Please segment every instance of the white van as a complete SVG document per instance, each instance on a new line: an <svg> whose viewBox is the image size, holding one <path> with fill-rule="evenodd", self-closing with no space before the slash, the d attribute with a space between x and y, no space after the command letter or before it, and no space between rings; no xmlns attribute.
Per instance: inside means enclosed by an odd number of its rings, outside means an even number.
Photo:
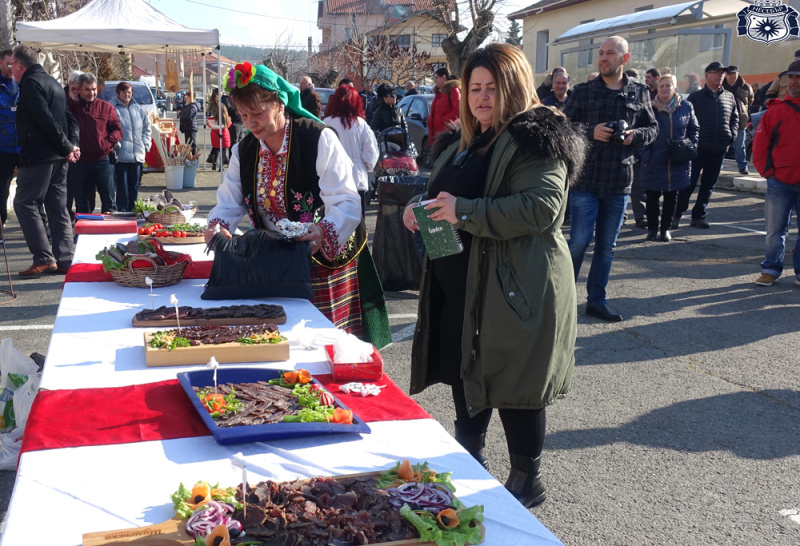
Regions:
<svg viewBox="0 0 800 546"><path fill-rule="evenodd" d="M128 83L132 86L133 94L133 99L146 110L148 114L152 114L157 118L159 117L157 109L156 102L150 89L145 83L138 81L129 81ZM106 81L105 86L102 92L98 94L98 98L109 101L116 96L116 86L121 81Z"/></svg>

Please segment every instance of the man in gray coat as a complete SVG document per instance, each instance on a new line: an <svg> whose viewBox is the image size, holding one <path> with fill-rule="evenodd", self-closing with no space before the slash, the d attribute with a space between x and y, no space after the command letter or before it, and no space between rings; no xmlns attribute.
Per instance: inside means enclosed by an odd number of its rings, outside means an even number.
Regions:
<svg viewBox="0 0 800 546"><path fill-rule="evenodd" d="M65 91L41 66L33 49L19 45L13 51L11 74L21 87L16 116L16 126L21 149L14 208L27 244L33 256L33 265L19 274L23 276L37 275L46 272L66 273L73 259L74 247L72 226L66 203L67 162L75 163L80 156L77 124L67 108ZM53 245L49 242L40 212L42 204L45 208Z"/></svg>

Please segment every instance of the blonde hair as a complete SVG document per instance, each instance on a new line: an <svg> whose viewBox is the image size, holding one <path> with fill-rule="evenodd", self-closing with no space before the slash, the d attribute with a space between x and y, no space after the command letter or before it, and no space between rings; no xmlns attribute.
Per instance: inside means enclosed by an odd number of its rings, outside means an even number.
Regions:
<svg viewBox="0 0 800 546"><path fill-rule="evenodd" d="M477 49L467 60L463 69L461 81L462 98L460 107L461 133L460 151L469 147L475 139L480 125L469 108L469 89L471 75L475 68L483 67L493 75L496 91L492 125L496 135L486 147L487 150L505 130L512 119L540 104L535 88L533 74L529 63L519 48L503 43L492 43L483 48Z"/></svg>
<svg viewBox="0 0 800 546"><path fill-rule="evenodd" d="M661 81L667 79L671 81L672 83L673 88L677 91L677 78L672 74L665 74L663 75L662 75L658 78L657 85L661 83Z"/></svg>

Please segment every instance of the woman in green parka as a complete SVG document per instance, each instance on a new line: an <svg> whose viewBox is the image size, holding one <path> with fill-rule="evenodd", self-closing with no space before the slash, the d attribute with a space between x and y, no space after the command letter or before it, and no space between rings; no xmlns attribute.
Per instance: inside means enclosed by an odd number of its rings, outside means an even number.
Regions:
<svg viewBox="0 0 800 546"><path fill-rule="evenodd" d="M484 466L485 436L494 407L498 409L507 438L511 469L506 488L528 508L545 501L545 488L541 482L540 463L545 431L545 407L568 392L573 368L576 331L576 292L570 252L561 231L570 182L580 173L587 144L581 133L561 113L539 104L529 63L517 48L496 42L474 52L463 67L460 132L438 159L431 174L427 191L404 210L404 224L412 231L418 229L411 209L423 200L436 199L425 207L433 220L445 220L458 229L465 247L462 253L425 262L419 304L419 315L412 351L411 394L415 394L438 382L451 385L456 413L456 439Z"/></svg>

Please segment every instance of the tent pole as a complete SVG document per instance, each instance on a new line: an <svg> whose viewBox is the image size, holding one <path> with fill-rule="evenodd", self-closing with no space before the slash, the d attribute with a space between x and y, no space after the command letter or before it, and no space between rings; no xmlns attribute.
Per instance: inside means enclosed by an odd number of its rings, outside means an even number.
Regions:
<svg viewBox="0 0 800 546"><path fill-rule="evenodd" d="M217 52L218 78L218 112L220 116L219 122L220 126L220 141L222 140L221 115L221 107L222 103L221 100L223 92L222 76L221 63L221 49L218 44L216 48ZM222 165L220 171L220 186L224 180Z"/></svg>
<svg viewBox="0 0 800 546"><path fill-rule="evenodd" d="M201 93L203 101L203 112L204 120L207 120L206 90L205 58L205 54L201 54L202 58L202 88ZM203 135L203 152L201 155L201 160L203 155L206 155L207 149L207 141L205 128L204 126ZM196 62L196 54L197 56L196 50L192 52L192 56L193 62Z"/></svg>

